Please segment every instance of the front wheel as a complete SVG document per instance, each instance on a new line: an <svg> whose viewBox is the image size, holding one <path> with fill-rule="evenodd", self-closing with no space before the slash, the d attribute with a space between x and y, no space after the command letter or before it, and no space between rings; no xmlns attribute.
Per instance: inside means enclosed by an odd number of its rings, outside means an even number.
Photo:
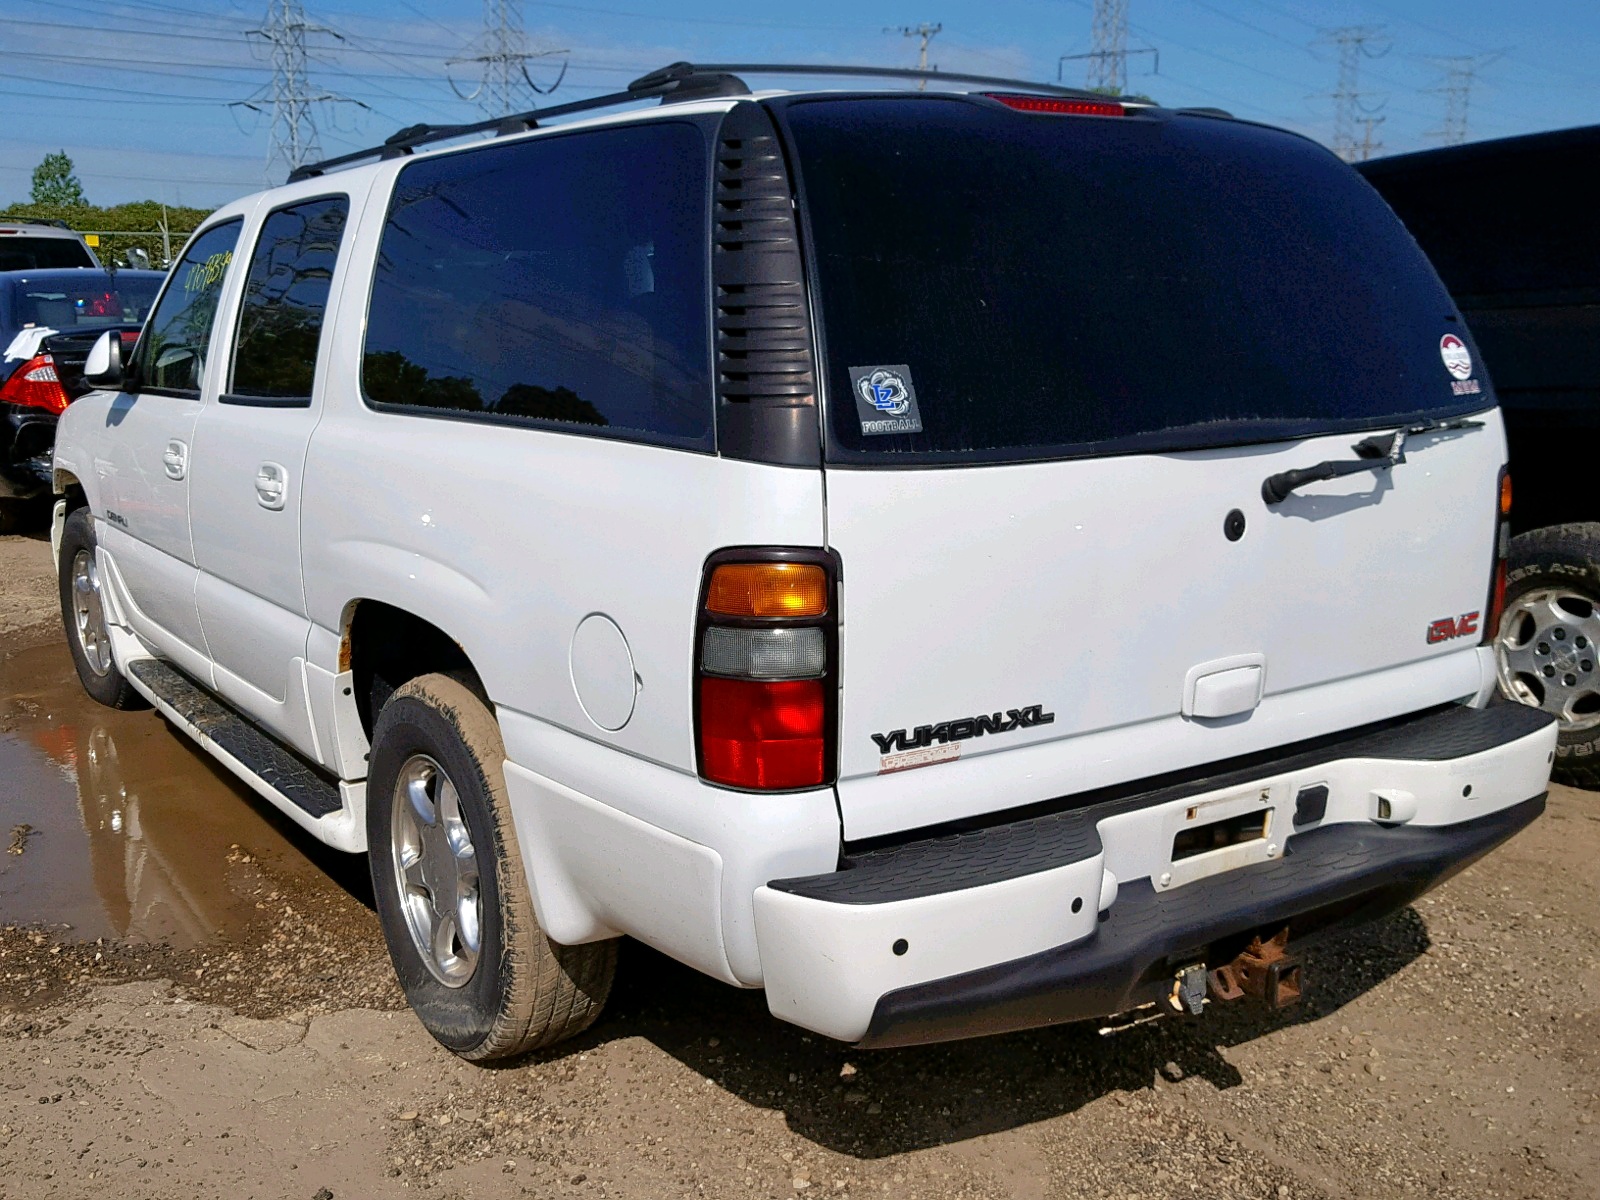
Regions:
<svg viewBox="0 0 1600 1200"><path fill-rule="evenodd" d="M1600 788L1600 522L1547 527L1520 535L1512 540L1505 607L1495 644L1500 689L1507 698L1551 712L1560 721L1554 779L1581 787Z"/></svg>
<svg viewBox="0 0 1600 1200"><path fill-rule="evenodd" d="M58 579L61 613L69 648L81 685L93 699L114 709L145 708L146 702L121 673L114 660L96 551L96 539L90 510L82 506L68 515L64 524L58 562Z"/></svg>
<svg viewBox="0 0 1600 1200"><path fill-rule="evenodd" d="M409 1003L429 1032L444 1046L472 1062L510 1057L573 1036L593 1023L608 996L615 968L615 941L565 947L549 941L538 926L513 824L504 781L504 751L495 717L473 691L450 676L435 674L414 679L393 692L375 721L367 798L369 855L376 905L395 970Z"/></svg>

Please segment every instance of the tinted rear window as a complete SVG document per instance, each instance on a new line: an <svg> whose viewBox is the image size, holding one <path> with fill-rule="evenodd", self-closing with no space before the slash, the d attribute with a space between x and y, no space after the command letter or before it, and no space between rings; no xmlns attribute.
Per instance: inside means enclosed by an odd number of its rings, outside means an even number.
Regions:
<svg viewBox="0 0 1600 1200"><path fill-rule="evenodd" d="M63 237L43 237L23 235L0 235L0 271L23 270L37 270L96 266L95 261L83 244L75 238Z"/></svg>
<svg viewBox="0 0 1600 1200"><path fill-rule="evenodd" d="M13 295L14 319L19 326L40 325L62 331L144 323L162 281L162 276L132 277L122 273L114 275L84 271L82 279L68 283L59 279L41 281L28 279L16 285Z"/></svg>
<svg viewBox="0 0 1600 1200"><path fill-rule="evenodd" d="M1450 299L1403 226L1359 176L1325 150L1293 135L1236 122L1171 116L1092 118L1024 115L983 100L849 98L791 103L784 110L798 158L825 337L833 454L979 461L1178 449L1274 440L1384 425L1424 414L1470 411L1490 403L1486 387L1459 396L1440 357L1442 336L1467 337ZM871 433L854 389L879 369L902 374L916 402L921 432Z"/></svg>

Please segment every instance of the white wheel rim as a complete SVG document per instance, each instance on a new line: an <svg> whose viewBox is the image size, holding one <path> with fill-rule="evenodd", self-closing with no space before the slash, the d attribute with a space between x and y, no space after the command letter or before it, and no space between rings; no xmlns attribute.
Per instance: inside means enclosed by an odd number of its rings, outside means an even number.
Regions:
<svg viewBox="0 0 1600 1200"><path fill-rule="evenodd" d="M105 677L113 666L109 634L105 618L103 599L96 561L91 550L84 548L77 551L73 560L71 574L71 597L74 635L88 667L98 677Z"/></svg>
<svg viewBox="0 0 1600 1200"><path fill-rule="evenodd" d="M1495 644L1498 674L1503 693L1514 700L1550 712L1560 720L1563 732L1585 731L1600 725L1600 605L1583 593L1567 588L1546 588L1527 593L1506 607Z"/></svg>

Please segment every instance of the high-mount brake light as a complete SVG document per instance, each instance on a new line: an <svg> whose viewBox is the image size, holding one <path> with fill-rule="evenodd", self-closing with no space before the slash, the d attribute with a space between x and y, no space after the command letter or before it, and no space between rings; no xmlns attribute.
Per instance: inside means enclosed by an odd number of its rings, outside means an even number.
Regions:
<svg viewBox="0 0 1600 1200"><path fill-rule="evenodd" d="M1121 116L1127 113L1126 107L1119 102L1007 93L981 93L986 97L995 100L1009 108L1024 112L1048 114L1094 116Z"/></svg>
<svg viewBox="0 0 1600 1200"><path fill-rule="evenodd" d="M777 549L721 552L708 563L696 633L695 725L700 777L713 784L753 790L789 790L826 785L833 777L837 696L837 630L833 593L837 575L833 559L824 551Z"/></svg>
<svg viewBox="0 0 1600 1200"><path fill-rule="evenodd" d="M1492 571L1490 591L1485 620L1482 627L1482 644L1491 644L1497 639L1503 614L1507 581L1510 533L1510 516L1512 500L1512 486L1508 467L1502 467L1497 486L1497 508L1495 542L1495 554Z"/></svg>
<svg viewBox="0 0 1600 1200"><path fill-rule="evenodd" d="M18 367L0 388L0 401L20 406L38 408L57 415L65 411L70 399L61 383L52 357L48 354L39 354Z"/></svg>

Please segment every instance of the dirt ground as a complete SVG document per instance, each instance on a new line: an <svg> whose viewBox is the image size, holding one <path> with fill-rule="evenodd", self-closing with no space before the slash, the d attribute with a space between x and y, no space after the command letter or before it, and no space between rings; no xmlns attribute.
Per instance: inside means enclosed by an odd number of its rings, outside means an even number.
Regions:
<svg viewBox="0 0 1600 1200"><path fill-rule="evenodd" d="M1233 1006L1192 1023L1158 1022L1105 1036L1084 1025L924 1049L859 1054L770 1019L761 994L729 990L637 945L625 945L617 989L603 1019L579 1040L498 1070L466 1066L438 1048L413 1020L391 980L361 861L318 848L214 768L155 715L98 710L79 695L57 630L47 541L0 537L0 1198L67 1197L563 1197L1187 1197L1515 1197L1591 1200L1600 1192L1600 956L1600 796L1556 787L1546 818L1412 909L1309 957L1307 1003L1285 1015Z"/></svg>

